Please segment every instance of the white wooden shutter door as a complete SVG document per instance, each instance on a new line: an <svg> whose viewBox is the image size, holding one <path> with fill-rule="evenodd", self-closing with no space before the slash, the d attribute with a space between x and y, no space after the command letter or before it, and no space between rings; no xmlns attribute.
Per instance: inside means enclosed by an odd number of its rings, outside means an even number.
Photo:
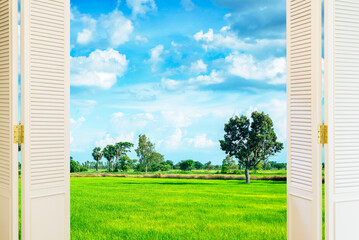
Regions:
<svg viewBox="0 0 359 240"><path fill-rule="evenodd" d="M321 156L321 147L317 142L317 130L322 117L321 110L321 0L287 0L287 80L288 128L287 149L288 153L287 162L288 166L287 185L287 223L288 239L292 240L295 239L302 240L316 239L318 240L322 238L322 191Z"/></svg>
<svg viewBox="0 0 359 240"><path fill-rule="evenodd" d="M325 11L325 54L326 58L325 63L325 80L326 86L325 93L326 95L325 114L328 125L328 133L329 139L326 154L326 239L334 239L338 240L355 239L359 239L359 118L359 5L359 1L355 0L326 0Z"/></svg>
<svg viewBox="0 0 359 240"><path fill-rule="evenodd" d="M0 240L6 240L11 239L13 240L18 239L18 145L13 143L13 126L18 124L18 26L17 28L18 20L18 4L17 0L0 0Z"/></svg>
<svg viewBox="0 0 359 240"><path fill-rule="evenodd" d="M21 90L22 98L22 120L25 130L25 142L22 148L23 175L22 182L22 237L27 240L57 240L70 239L70 214L69 141L69 84L70 38L69 33L70 11L69 0L21 0L21 8L22 86Z"/></svg>

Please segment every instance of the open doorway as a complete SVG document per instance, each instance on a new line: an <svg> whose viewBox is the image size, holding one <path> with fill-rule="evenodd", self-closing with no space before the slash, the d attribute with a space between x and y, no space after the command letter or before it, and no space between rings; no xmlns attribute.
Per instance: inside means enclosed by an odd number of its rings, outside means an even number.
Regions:
<svg viewBox="0 0 359 240"><path fill-rule="evenodd" d="M72 177L115 176L124 178L72 178L72 237L83 237L87 234L131 236L139 235L142 239L157 238L169 238L175 235L181 238L193 238L200 237L257 239L264 235L271 239L286 238L286 184L286 151L278 144L273 156L254 159L254 163L248 168L252 183L245 185L246 167L238 158L239 154L223 151L219 140L225 140L225 125L233 118L232 124L253 122L252 113L258 111L255 120L266 119L270 130L276 135L276 140L271 142L285 145L286 133L285 4L282 0L272 4L262 3L207 1L109 1L105 3L72 1L71 99L72 137L71 149ZM83 223L91 219L111 222L95 229ZM103 213L102 209L113 209L112 217Z"/></svg>

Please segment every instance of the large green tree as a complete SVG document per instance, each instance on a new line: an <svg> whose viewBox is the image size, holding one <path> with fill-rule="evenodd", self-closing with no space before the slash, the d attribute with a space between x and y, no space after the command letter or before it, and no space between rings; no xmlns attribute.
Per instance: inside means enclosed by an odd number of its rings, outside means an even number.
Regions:
<svg viewBox="0 0 359 240"><path fill-rule="evenodd" d="M115 147L112 145L107 145L103 150L103 156L107 159L108 163L108 169L110 173L111 170L111 162L114 158L116 153Z"/></svg>
<svg viewBox="0 0 359 240"><path fill-rule="evenodd" d="M161 163L165 162L164 161L164 156L161 154L157 152L153 152L149 157L149 167L150 171L155 172L160 170L161 168Z"/></svg>
<svg viewBox="0 0 359 240"><path fill-rule="evenodd" d="M127 155L127 153L131 151L131 149L134 145L133 143L127 142L118 142L120 143L116 143L114 147L115 147L115 160L114 165L117 169L119 161L119 160L122 156Z"/></svg>
<svg viewBox="0 0 359 240"><path fill-rule="evenodd" d="M239 163L245 167L246 181L249 185L250 181L249 170L254 168L261 162L266 162L270 156L272 156L283 149L283 143L277 142L277 136L274 130L273 123L269 115L255 111L251 115L251 120L244 116L236 116L229 119L228 123L225 124L224 131L225 131L224 140L220 140L221 149L229 155L237 158Z"/></svg>
<svg viewBox="0 0 359 240"><path fill-rule="evenodd" d="M100 147L95 147L93 150L92 155L94 159L96 162L96 171L98 171L99 162L102 158L103 156L103 152L102 152Z"/></svg>
<svg viewBox="0 0 359 240"><path fill-rule="evenodd" d="M145 169L145 173L147 174L148 168L151 163L152 160L151 155L155 152L155 148L153 143L147 138L145 134L141 134L140 136L139 134L139 140L137 149L135 150L139 159L139 164Z"/></svg>

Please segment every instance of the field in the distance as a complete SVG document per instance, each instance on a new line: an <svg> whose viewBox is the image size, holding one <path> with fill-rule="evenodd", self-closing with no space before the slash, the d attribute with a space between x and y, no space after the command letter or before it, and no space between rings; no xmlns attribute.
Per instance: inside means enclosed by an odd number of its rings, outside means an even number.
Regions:
<svg viewBox="0 0 359 240"><path fill-rule="evenodd" d="M246 185L243 181L168 179L135 178L71 178L71 239L209 239L286 239L286 182L252 181L252 185Z"/></svg>
<svg viewBox="0 0 359 240"><path fill-rule="evenodd" d="M175 170L152 172L148 172L147 176L144 172L136 172L132 170L125 172L109 172L103 169L98 171L91 169L85 172L81 172L71 173L71 177L105 177L109 176L116 177L135 177L158 178L167 178L190 179L215 179L238 180L244 180L245 178L244 171L237 172L237 174L229 173L222 174L220 170L195 170L187 171ZM260 170L258 171L251 171L250 173L251 179L256 180L267 180L286 181L286 170Z"/></svg>

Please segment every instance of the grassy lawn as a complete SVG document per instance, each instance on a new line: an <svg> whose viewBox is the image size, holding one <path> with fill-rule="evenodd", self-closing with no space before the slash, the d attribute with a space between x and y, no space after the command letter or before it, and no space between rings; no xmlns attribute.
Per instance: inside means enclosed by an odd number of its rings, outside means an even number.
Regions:
<svg viewBox="0 0 359 240"><path fill-rule="evenodd" d="M286 239L286 182L258 181L253 181L251 185L247 185L242 181L204 180L128 178L71 178L71 229L72 239L249 239Z"/></svg>
<svg viewBox="0 0 359 240"><path fill-rule="evenodd" d="M71 239L142 239L239 239L254 240L286 239L286 182L278 181L254 181L249 185L237 180L170 179L146 178L88 178L71 178Z"/></svg>

